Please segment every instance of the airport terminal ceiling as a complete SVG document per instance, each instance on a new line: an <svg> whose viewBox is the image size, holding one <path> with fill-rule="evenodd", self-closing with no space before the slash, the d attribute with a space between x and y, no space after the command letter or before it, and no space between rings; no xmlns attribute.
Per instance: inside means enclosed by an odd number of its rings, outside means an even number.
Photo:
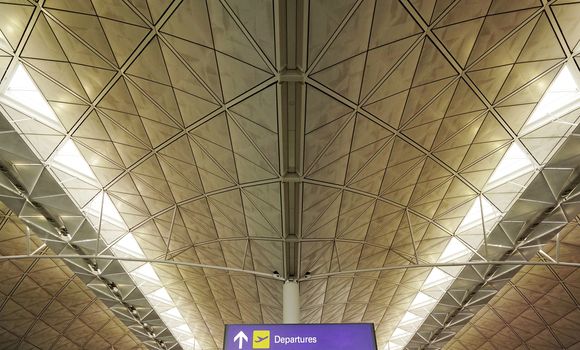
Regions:
<svg viewBox="0 0 580 350"><path fill-rule="evenodd" d="M580 347L580 185L580 1L565 0L0 0L0 349L222 349L225 324L282 323L284 281L299 282L301 323L374 323L378 349L547 349Z"/></svg>

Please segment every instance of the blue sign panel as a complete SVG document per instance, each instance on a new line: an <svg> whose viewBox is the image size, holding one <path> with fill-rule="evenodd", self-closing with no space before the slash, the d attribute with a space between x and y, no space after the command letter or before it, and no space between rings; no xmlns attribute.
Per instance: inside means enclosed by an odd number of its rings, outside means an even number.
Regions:
<svg viewBox="0 0 580 350"><path fill-rule="evenodd" d="M320 350L324 349L341 350L377 350L373 325L366 323L361 324L293 324L237 325L226 325L224 350L246 350L261 349L284 350Z"/></svg>

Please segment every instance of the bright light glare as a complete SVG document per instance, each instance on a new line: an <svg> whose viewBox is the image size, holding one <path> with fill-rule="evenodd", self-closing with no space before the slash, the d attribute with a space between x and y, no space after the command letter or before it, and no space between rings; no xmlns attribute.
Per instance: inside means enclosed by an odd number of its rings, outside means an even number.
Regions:
<svg viewBox="0 0 580 350"><path fill-rule="evenodd" d="M546 92L524 125L522 130L526 133L560 117L580 107L580 88L572 72L568 66L565 64L553 82L548 88Z"/></svg>
<svg viewBox="0 0 580 350"><path fill-rule="evenodd" d="M522 128L522 133L527 133L580 108L580 87L570 67L565 65L558 74ZM456 231L457 235L465 240L475 248L482 244L484 236L501 218L502 213L482 195L475 200ZM491 175L484 187L486 191L506 183L534 170L534 164L519 144L512 143ZM457 268L455 272L447 273L439 268L433 268L410 306L409 310L420 308L425 309L429 308L431 312L461 269ZM386 350L398 350L405 347L412 334L400 327L413 322L422 323L425 318L418 316L408 310L399 323L386 346ZM456 237L452 237L439 258L438 263L453 262L465 262L470 260L473 255L472 251ZM482 227L481 232L471 230ZM486 232L482 231L485 224ZM429 295L425 294L429 288Z"/></svg>
<svg viewBox="0 0 580 350"><path fill-rule="evenodd" d="M159 302L172 305L174 303L173 302L165 287L163 287L147 295L148 298L156 302Z"/></svg>
<svg viewBox="0 0 580 350"><path fill-rule="evenodd" d="M189 350L198 349L200 349L199 345L195 339L193 338L188 338L190 339L183 340L181 343L182 346Z"/></svg>
<svg viewBox="0 0 580 350"><path fill-rule="evenodd" d="M113 246L116 252L136 258L145 258L145 256L137 241L131 233L128 233L120 240Z"/></svg>
<svg viewBox="0 0 580 350"><path fill-rule="evenodd" d="M149 282L156 284L161 285L161 282L158 276L150 263L146 263L134 271L130 272L133 276L146 281Z"/></svg>
<svg viewBox="0 0 580 350"><path fill-rule="evenodd" d="M452 280L454 278L439 268L433 268L424 283L422 288L424 289L428 289L434 287L434 286L438 286Z"/></svg>
<svg viewBox="0 0 580 350"><path fill-rule="evenodd" d="M22 112L50 125L62 127L60 121L24 67L19 63L2 96L3 101ZM189 349L198 349L199 345L193 336L192 332L179 311L173 302L166 289L162 287L147 295L148 300L172 306L172 308L160 314L162 318L169 318L176 325L170 328L183 347ZM98 181L90 166L73 141L69 139L58 149L53 159L52 165L72 175L78 175L85 180ZM101 192L85 206L86 212L127 231L126 224L108 194ZM112 247L117 255L138 258L145 258L145 254L132 234L128 233ZM163 284L149 262L131 272L132 276L138 281L145 281L159 286ZM0 46L5 41L0 32Z"/></svg>
<svg viewBox="0 0 580 350"><path fill-rule="evenodd" d="M40 121L48 122L50 124L56 124L60 125L60 122L52 109L24 67L19 63L4 93L8 103L21 110L28 112L32 112L33 115L39 117Z"/></svg>
<svg viewBox="0 0 580 350"><path fill-rule="evenodd" d="M174 308L168 310L162 313L163 316L169 317L173 319L174 320L180 321L184 321L184 320L181 314L177 308L178 307L174 307Z"/></svg>
<svg viewBox="0 0 580 350"><path fill-rule="evenodd" d="M422 292L418 292L418 293L415 297L410 306L409 309L412 309L421 308L425 306L433 303L437 301L435 300L426 294Z"/></svg>
<svg viewBox="0 0 580 350"><path fill-rule="evenodd" d="M101 212L102 214L102 219L114 225L123 229L128 229L123 219L110 198L108 194L104 192L101 192L87 204L84 209L90 214L101 218Z"/></svg>
<svg viewBox="0 0 580 350"><path fill-rule="evenodd" d="M57 151L53 159L53 165L54 165L70 173L76 173L95 181L97 180L91 168L74 143L71 139L68 139Z"/></svg>
<svg viewBox="0 0 580 350"><path fill-rule="evenodd" d="M416 315L408 311L407 311L403 317L400 323L400 325L405 325L422 320L422 317Z"/></svg>
<svg viewBox="0 0 580 350"><path fill-rule="evenodd" d="M476 198L472 205L472 206L462 221L457 230L457 234L463 232L475 227L482 225L483 222L487 223L492 220L499 218L501 214L485 197L481 196L478 198Z"/></svg>
<svg viewBox="0 0 580 350"><path fill-rule="evenodd" d="M403 345L400 345L390 341L387 344L386 350L399 350L403 348Z"/></svg>
<svg viewBox="0 0 580 350"><path fill-rule="evenodd" d="M445 263L446 262L465 262L469 260L472 254L470 250L462 243L456 238L452 237L437 262Z"/></svg>
<svg viewBox="0 0 580 350"><path fill-rule="evenodd" d="M517 143L512 143L508 150L504 155L502 159L490 177L487 182L486 189L489 189L498 186L516 178L534 169L534 165L528 157L527 155Z"/></svg>

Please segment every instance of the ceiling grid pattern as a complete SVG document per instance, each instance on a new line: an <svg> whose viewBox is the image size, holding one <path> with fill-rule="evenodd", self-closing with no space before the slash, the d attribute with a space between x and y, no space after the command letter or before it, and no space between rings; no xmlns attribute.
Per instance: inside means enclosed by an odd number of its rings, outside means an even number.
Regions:
<svg viewBox="0 0 580 350"><path fill-rule="evenodd" d="M494 349L499 347L508 349L565 348L576 348L580 342L576 326L580 313L578 301L578 272L574 269L555 267L523 267L507 286L500 291L444 348L449 349L489 348ZM567 225L560 233L560 256L570 261L577 261L578 253L578 220ZM543 250L550 256L556 256L556 244L553 240ZM541 254L535 259L546 259Z"/></svg>
<svg viewBox="0 0 580 350"><path fill-rule="evenodd" d="M126 326L119 321L108 309L63 262L58 260L38 259L30 261L2 261L2 287L0 293L0 347L5 348L32 349L65 349L76 348L109 349L113 347L121 349L145 349ZM29 241L26 236L29 229L12 213L2 204L0 210L2 217L0 229L1 236L0 255L17 255L29 249L52 254L38 238Z"/></svg>
<svg viewBox="0 0 580 350"><path fill-rule="evenodd" d="M447 245L456 238L484 260L477 237L455 233L475 202L482 196L497 210L504 213L566 139L577 122L579 113L571 112L545 125L531 128L525 123L563 67L578 71L580 3L573 1L472 1L306 0L297 21L304 38L293 44L282 39L279 15L288 9L284 1L252 0L126 0L120 1L0 0L0 70L4 83L21 63L51 106L61 125L52 125L1 101L0 109L45 164L52 165L68 140L72 140L97 178L96 182L51 166L51 172L86 215L100 220L86 209L105 191L147 259L213 266L233 270L197 269L171 264L155 265L155 271L176 302L203 349L221 348L225 323L280 323L282 284L262 275L277 271L287 278L289 235L296 236L297 248L296 276L342 273L338 276L301 281L302 316L303 322L374 322L379 346L383 348L431 270L427 268L356 272L386 266L436 263ZM504 187L490 188L487 183L512 144L518 144L535 167ZM296 133L288 133L288 77L295 72L285 65L286 55L303 49L296 86ZM113 249L128 233L103 226L99 232ZM296 143L296 172L288 172L288 138ZM296 194L288 190L289 175L297 178ZM287 197L298 198L291 206Z"/></svg>

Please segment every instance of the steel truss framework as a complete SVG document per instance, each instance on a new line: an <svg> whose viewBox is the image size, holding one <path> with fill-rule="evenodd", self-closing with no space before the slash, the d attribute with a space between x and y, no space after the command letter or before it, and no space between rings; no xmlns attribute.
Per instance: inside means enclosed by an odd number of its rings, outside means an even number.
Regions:
<svg viewBox="0 0 580 350"><path fill-rule="evenodd" d="M277 280L295 278L303 282L305 292L320 292L315 282L334 276L362 276L369 279L381 279L385 271L457 266L465 267L450 290L462 289L470 292L461 298L451 292L444 297L410 343L410 347L442 346L523 266L558 266L579 267L577 262L562 261L557 248L552 256L541 252L544 261L531 261L546 242L560 243L557 232L578 214L578 129L572 131L578 116L563 117L566 130L555 136L545 129L533 135L521 135L502 110L514 99L552 77L565 64L574 64L577 57L553 11L558 2L545 0L524 10L530 12L505 35L468 63L446 39L440 26L460 8L463 1L455 0L428 17L414 1L399 1L399 9L417 28L407 46L384 72L354 99L341 80L330 73L335 66L352 75L348 65L364 56L364 61L372 63L372 20L367 29L368 43L360 54L334 62L329 56L338 55L335 43L344 43L343 33L352 33L351 23L358 23L365 13L379 22L383 12L376 10L380 2L353 1L339 17L327 20L337 25L315 48L316 18L322 11L311 1L273 1L272 6L273 57L239 9L227 0L214 1L247 42L245 49L255 51L251 57L262 61L259 69L253 66L245 67L269 72L264 78L242 91L224 96L228 89L215 90L207 76L203 76L177 44L184 33L170 33L167 25L189 1L170 1L155 20L147 17L132 0L119 2L142 22L144 35L118 65L88 38L76 32L47 1L30 2L31 12L21 36L12 52L6 52L10 60L5 77L22 63L37 79L87 102L87 108L70 125L51 151L39 152L39 146L50 138L35 142L34 135L4 108L6 122L2 121L0 199L24 220L55 254L41 255L39 249L23 255L0 257L0 260L64 258L75 272L131 325L141 327L140 337L149 347L180 347L118 262L138 262L248 274L274 282L272 289L278 289ZM275 96L275 140L267 146L278 150L274 157L244 128L241 133L256 150L255 160L274 175L242 181L227 168L228 163L205 149L199 135L191 136L193 147L199 147L198 161L204 154L229 184L205 188L184 198L172 198L172 202L154 210L128 226L136 235L162 220L167 221L167 245L144 259L114 257L111 250L129 231L106 243L100 236L110 229L100 216L93 226L73 199L75 188L65 188L73 180L50 166L60 145L70 139L87 143L80 133L95 114L116 110L104 103L118 84L127 84L133 94L153 95L135 82L145 82L134 67L151 53L153 44L163 48L162 57L174 56L216 103L216 108L157 143L148 145L147 151L128 164L124 164L96 189L121 198L127 188L117 189L151 161L162 158L167 148L221 117L236 125L241 124L238 106L267 91ZM371 191L355 183L395 140L420 153L423 160L463 184L466 201L483 194L500 199L502 190L512 193L527 188L487 236L480 248L469 246L475 256L471 262L442 264L426 260L414 238L415 219L452 237L455 230L421 209L387 194ZM469 166L459 168L407 128L458 85L481 102L480 119L492 120L506 136L497 150L512 142L524 148L537 169L528 178L513 180L519 184L487 194L468 169L502 151L482 151ZM224 237L172 247L170 243L178 240L176 227L181 226L182 207L238 192L251 199L250 189L273 186L281 223L277 226L267 214L256 210L272 228L269 236ZM344 237L322 237L312 233L331 206L307 210L305 202L321 202L325 195L308 191L321 188L345 196L359 197L403 211L401 230L408 229L411 242L399 245ZM63 30L97 56L115 67L110 78L94 96L85 97L37 65L38 61L24 53L37 24L44 21ZM490 57L523 31L536 26L555 32L553 40L562 51L555 63L495 100L476 80L473 68ZM401 127L370 107L372 99L410 59L421 50L436 52L451 72L443 87L429 101L419 106ZM353 131L355 123L366 123L389 134L388 139L345 179L337 181L320 165L335 156L338 141L350 146L354 164L356 138L342 139L345 130ZM326 244L332 247L327 260L331 260L337 245L359 244L370 250L394 251L394 262L365 269L362 255L343 258L352 261L354 267L325 272L311 252ZM244 245L238 255L254 254L253 247L274 250L281 247L279 256L257 258L236 268L221 264L187 262L192 251L229 243ZM332 122L316 119L320 111L311 106L315 101L342 106L339 127L319 142L314 133ZM320 320L323 306L306 305L306 310L321 310L307 314L309 322ZM175 118L163 101L147 96L162 114ZM251 65L247 58L217 47L215 52ZM543 147L532 141L549 140L557 151L544 152ZM439 82L438 77L424 77L419 87ZM113 291L112 283L124 292L123 299ZM393 326L388 324L379 334L384 338ZM134 316L131 306L138 305L139 317ZM142 325L145 321L153 327L151 332ZM230 83L224 73L220 84ZM244 201L241 211L250 211ZM339 208L335 216L346 216ZM238 81L245 76L232 73ZM280 279L271 273L280 270ZM221 325L205 321L218 329ZM416 201L429 197L430 191ZM531 56L533 62L544 61ZM329 163L341 164L336 158Z"/></svg>

